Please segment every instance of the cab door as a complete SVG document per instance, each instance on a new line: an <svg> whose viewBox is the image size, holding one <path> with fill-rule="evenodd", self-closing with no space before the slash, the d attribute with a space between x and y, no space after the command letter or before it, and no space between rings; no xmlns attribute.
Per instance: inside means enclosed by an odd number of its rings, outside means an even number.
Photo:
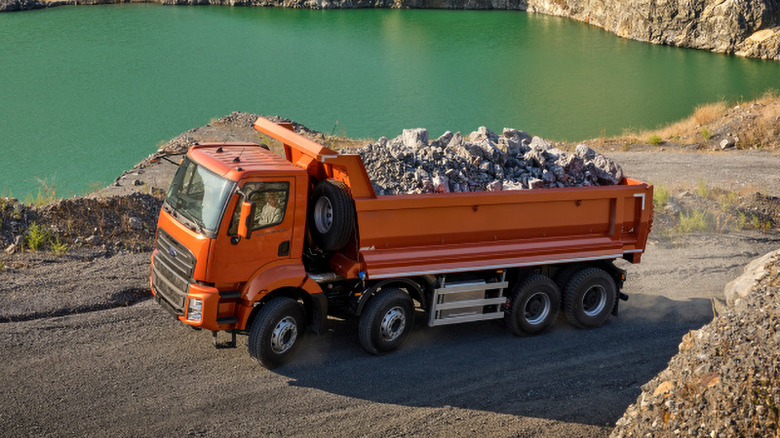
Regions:
<svg viewBox="0 0 780 438"><path fill-rule="evenodd" d="M209 276L214 283L237 282L245 281L262 266L291 257L292 240L295 211L293 202L295 191L294 178L277 177L266 179L249 180L242 185L231 201L225 219L230 218L228 225L222 224L219 235L216 241L210 266L214 269ZM243 238L238 235L238 222L241 212L242 204L244 200L255 203L255 210L249 238Z"/></svg>

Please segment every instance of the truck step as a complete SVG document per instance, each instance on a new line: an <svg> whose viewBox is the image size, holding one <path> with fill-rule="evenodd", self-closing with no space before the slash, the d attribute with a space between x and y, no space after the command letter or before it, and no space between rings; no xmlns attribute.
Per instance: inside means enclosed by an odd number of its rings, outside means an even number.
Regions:
<svg viewBox="0 0 780 438"><path fill-rule="evenodd" d="M504 313L501 309L501 305L507 301L504 292L508 285L503 272L500 281L489 282L482 280L465 281L446 283L445 278L441 279L441 287L434 290L428 324L430 327L465 322L496 319L504 317Z"/></svg>

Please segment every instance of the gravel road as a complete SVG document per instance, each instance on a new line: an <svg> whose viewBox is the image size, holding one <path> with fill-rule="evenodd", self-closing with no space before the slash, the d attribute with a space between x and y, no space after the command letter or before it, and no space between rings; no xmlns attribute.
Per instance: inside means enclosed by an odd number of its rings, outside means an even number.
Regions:
<svg viewBox="0 0 780 438"><path fill-rule="evenodd" d="M370 356L358 347L355 322L329 319L329 332L321 336L309 335L293 363L271 372L255 364L246 353L246 338L239 336L237 349L214 349L209 332L191 330L175 321L148 297L148 254L72 254L66 257L31 256L18 266L0 271L0 348L4 361L0 377L0 434L43 436L312 436L606 436L627 407L636 400L641 386L667 365L684 334L712 319L713 298L722 298L723 286L740 273L748 261L780 246L779 234L734 233L725 235L695 235L674 244L651 241L641 264L624 266L630 273L624 289L631 297L602 329L587 331L573 329L561 319L549 334L527 338L513 337L493 321L428 329L421 315L410 338L401 350L383 357ZM758 187L767 194L780 196L780 156L767 154L609 153L630 176L669 186L695 184L700 178L710 186Z"/></svg>

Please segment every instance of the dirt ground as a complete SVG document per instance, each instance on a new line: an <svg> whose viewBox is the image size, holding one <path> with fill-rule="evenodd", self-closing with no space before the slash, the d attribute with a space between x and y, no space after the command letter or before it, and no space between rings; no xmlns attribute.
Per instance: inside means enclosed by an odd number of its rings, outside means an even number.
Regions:
<svg viewBox="0 0 780 438"><path fill-rule="evenodd" d="M512 337L501 325L491 322L429 328L420 314L411 337L399 351L379 358L362 351L357 340L355 322L330 318L328 332L320 336L308 334L294 362L271 372L261 367L248 357L245 337L239 336L237 349L214 348L210 333L192 330L177 322L150 299L148 253L119 253L79 250L60 256L35 252L12 259L0 272L0 352L5 357L0 376L0 433L5 436L313 436L606 436L645 383L666 366L684 334L709 322L726 283L738 275L748 261L780 246L777 228L768 232L691 233L668 240L652 237L641 265L623 264L629 275L624 290L631 298L621 304L620 315L597 330L574 330L562 320L548 334L527 338ZM693 190L701 180L709 186L780 196L780 156L766 152L730 151L711 153L673 152L604 152L623 165L626 175L681 190Z"/></svg>

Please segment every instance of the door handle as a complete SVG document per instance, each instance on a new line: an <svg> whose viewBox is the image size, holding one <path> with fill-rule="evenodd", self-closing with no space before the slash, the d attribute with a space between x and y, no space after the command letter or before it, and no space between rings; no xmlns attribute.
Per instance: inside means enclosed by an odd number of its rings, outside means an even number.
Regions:
<svg viewBox="0 0 780 438"><path fill-rule="evenodd" d="M278 256L281 257L289 256L290 246L290 241L288 240L289 241L284 241L279 244L278 249Z"/></svg>

